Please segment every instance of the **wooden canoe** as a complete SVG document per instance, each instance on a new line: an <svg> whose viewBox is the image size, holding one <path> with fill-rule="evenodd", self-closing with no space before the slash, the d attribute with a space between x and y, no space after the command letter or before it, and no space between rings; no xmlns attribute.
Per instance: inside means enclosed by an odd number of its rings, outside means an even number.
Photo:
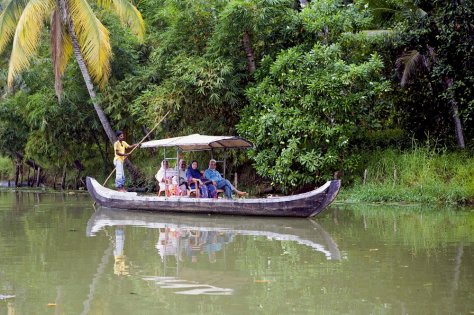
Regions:
<svg viewBox="0 0 474 315"><path fill-rule="evenodd" d="M212 199L208 198L170 197L165 197L149 195L139 195L134 192L119 192L105 187L101 185L93 178L87 176L87 187L88 191L97 204L105 207L132 210L146 210L158 212L192 213L207 214L245 215L260 216L293 217L312 217L322 212L335 198L339 191L341 185L340 180L334 180L326 182L323 186L309 192L290 196L267 198Z"/></svg>
<svg viewBox="0 0 474 315"><path fill-rule="evenodd" d="M262 236L273 240L292 241L310 248L325 255L327 260L342 260L342 255L337 245L328 232L325 231L321 225L311 219L253 217L250 221L248 217L218 215L208 216L184 214L162 213L158 214L148 211L130 211L103 207L99 207L92 215L88 221L86 231L87 237L92 237L107 227L116 227L133 226L154 229L165 229L202 231L213 231L229 233L235 235L243 235Z"/></svg>

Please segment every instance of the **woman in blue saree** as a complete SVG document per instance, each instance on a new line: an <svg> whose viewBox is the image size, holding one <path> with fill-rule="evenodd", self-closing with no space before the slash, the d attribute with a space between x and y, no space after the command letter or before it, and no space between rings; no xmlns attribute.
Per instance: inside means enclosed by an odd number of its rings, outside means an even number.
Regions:
<svg viewBox="0 0 474 315"><path fill-rule="evenodd" d="M198 168L198 164L196 160L193 160L188 168L186 172L188 183L193 190L198 184L201 199L202 198L217 198L217 194L216 187L212 183L212 181L207 179L203 176Z"/></svg>

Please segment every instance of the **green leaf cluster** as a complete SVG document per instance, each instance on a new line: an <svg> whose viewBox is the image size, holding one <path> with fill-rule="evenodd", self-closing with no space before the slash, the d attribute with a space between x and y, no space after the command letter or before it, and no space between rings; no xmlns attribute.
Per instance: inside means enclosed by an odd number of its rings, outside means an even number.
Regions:
<svg viewBox="0 0 474 315"><path fill-rule="evenodd" d="M390 87L389 83L380 75L383 65L377 54L371 56L363 63L349 63L342 58L343 52L340 46L336 44L329 45L317 44L308 52L296 47L281 53L271 65L268 73L259 84L247 91L250 103L243 112L241 121L238 127L239 132L254 142L256 147L251 156L260 175L271 178L274 183L289 188L331 178L333 171L351 169L355 157L351 155L351 139L363 128L375 128L378 122L376 104Z"/></svg>
<svg viewBox="0 0 474 315"><path fill-rule="evenodd" d="M348 39L347 32L356 32L371 21L364 8L360 10L354 5L344 6L335 1L320 1L302 11L301 18L307 31L316 34L318 39L317 43L309 49L304 45L295 46L280 52L275 59L269 57L262 61L262 68L257 72L258 84L247 89L249 104L243 111L238 129L241 134L253 141L256 147L250 154L259 175L270 178L273 183L285 189L292 189L329 179L335 171L351 172L357 163L358 156L354 149L354 139L364 130L377 129L381 127L383 114L388 104L384 102L384 96L391 88L389 81L383 75L383 62L376 52L354 56L349 55L347 42L357 42L357 38Z"/></svg>

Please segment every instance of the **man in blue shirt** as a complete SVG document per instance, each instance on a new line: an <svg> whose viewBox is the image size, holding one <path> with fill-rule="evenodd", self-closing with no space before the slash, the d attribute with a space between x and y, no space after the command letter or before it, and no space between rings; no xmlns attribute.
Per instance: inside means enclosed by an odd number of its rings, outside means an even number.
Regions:
<svg viewBox="0 0 474 315"><path fill-rule="evenodd" d="M206 178L212 181L214 186L215 185L217 189L224 189L225 197L231 199L232 197L232 192L235 191L239 196L243 196L247 194L246 192L243 192L236 189L230 182L230 181L222 177L222 176L216 169L216 160L212 159L211 159L209 163L209 168L205 171L204 176Z"/></svg>

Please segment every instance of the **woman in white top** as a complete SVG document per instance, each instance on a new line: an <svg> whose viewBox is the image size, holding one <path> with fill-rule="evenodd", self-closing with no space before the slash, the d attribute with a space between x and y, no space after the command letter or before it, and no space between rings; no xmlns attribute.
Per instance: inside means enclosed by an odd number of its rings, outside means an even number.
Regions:
<svg viewBox="0 0 474 315"><path fill-rule="evenodd" d="M160 168L156 174L155 177L158 182L160 187L159 192L164 191L168 190L170 192L174 192L175 187L174 187L172 178L177 176L177 172L169 167L168 161L164 159L161 163L161 167Z"/></svg>
<svg viewBox="0 0 474 315"><path fill-rule="evenodd" d="M186 161L182 159L180 159L178 165L177 175L173 178L173 184L175 184L178 188L179 186L179 192L176 194L184 196L187 195L188 184L187 180L186 171Z"/></svg>

